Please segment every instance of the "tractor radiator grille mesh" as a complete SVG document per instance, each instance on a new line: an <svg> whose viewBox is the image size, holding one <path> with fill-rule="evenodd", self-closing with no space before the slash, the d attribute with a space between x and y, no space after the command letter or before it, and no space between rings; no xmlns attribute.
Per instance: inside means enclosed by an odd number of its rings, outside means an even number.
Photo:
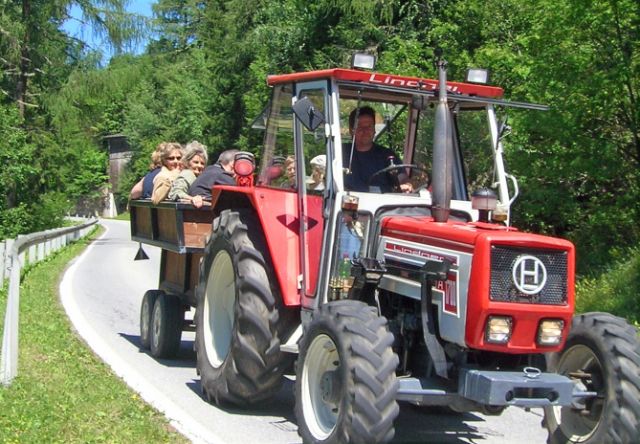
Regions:
<svg viewBox="0 0 640 444"><path fill-rule="evenodd" d="M554 250L536 250L497 246L493 245L491 249L491 266L490 297L491 301L525 303L532 303L548 305L562 305L567 303L567 252ZM546 282L538 278L537 283L544 282L542 289L532 294L527 294L518 289L514 280L514 274L518 277L521 267L514 273L514 267L519 258L525 256L535 257L541 261L546 272ZM528 260L528 270L535 269L531 267L531 260ZM537 272L542 274L542 268L538 266ZM535 284L536 279L531 278Z"/></svg>

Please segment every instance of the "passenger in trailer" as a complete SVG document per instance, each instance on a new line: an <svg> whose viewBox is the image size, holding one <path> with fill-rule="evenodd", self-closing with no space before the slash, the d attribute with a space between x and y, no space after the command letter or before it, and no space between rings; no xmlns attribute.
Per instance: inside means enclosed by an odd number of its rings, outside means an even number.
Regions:
<svg viewBox="0 0 640 444"><path fill-rule="evenodd" d="M173 183L170 191L168 195L168 200L187 202L192 203L194 207L199 208L203 206L203 199L201 195L193 196L188 193L191 185L202 172L206 166L208 157L206 149L206 146L196 141L192 141L186 146L184 154L182 170Z"/></svg>
<svg viewBox="0 0 640 444"><path fill-rule="evenodd" d="M224 185L236 185L234 174L234 162L235 156L238 152L238 149L229 149L221 153L216 163L206 167L202 173L198 176L189 189L188 194L192 196L201 196L206 201L211 201L212 194L211 194L213 185L219 184Z"/></svg>
<svg viewBox="0 0 640 444"><path fill-rule="evenodd" d="M180 150L181 146L177 143L171 142L162 142L157 145L155 150L151 155L151 162L149 168L149 172L135 184L131 190L129 198L132 200L135 199L150 199L153 191L153 182L155 178L160 172L164 164L163 161L163 153L169 153L176 149ZM179 164L180 160L168 160L165 155L164 159L167 160L166 165L167 167Z"/></svg>
<svg viewBox="0 0 640 444"><path fill-rule="evenodd" d="M183 147L177 143L169 143L164 146L161 153L162 165L161 171L153 179L153 188L151 196L152 203L156 204L165 199L169 192L173 182L180 172L182 168Z"/></svg>

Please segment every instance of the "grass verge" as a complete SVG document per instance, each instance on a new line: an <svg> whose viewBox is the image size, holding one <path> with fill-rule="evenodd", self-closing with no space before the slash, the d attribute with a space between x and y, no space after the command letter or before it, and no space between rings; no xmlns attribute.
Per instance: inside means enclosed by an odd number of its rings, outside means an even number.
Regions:
<svg viewBox="0 0 640 444"><path fill-rule="evenodd" d="M87 246L89 241L83 240L65 248L27 270L22 280L20 294L20 324L18 376L9 387L0 386L0 443L104 443L159 443L187 443L186 439L171 427L165 417L149 406L127 387L123 381L111 373L110 368L96 357L73 331L58 297L59 280L67 264ZM0 331L2 331L7 298L6 286L0 292Z"/></svg>
<svg viewBox="0 0 640 444"><path fill-rule="evenodd" d="M117 220L122 220L129 221L130 219L130 213L127 211L117 215L114 219Z"/></svg>
<svg viewBox="0 0 640 444"><path fill-rule="evenodd" d="M627 319L635 325L640 326L640 279L640 247L631 248L604 273L596 277L590 278L583 278L576 283L576 312L601 311L608 312Z"/></svg>

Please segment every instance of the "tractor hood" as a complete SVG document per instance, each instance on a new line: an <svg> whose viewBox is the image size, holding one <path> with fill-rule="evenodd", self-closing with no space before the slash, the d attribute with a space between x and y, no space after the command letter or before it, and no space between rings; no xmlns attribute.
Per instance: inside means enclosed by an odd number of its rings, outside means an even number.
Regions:
<svg viewBox="0 0 640 444"><path fill-rule="evenodd" d="M388 216L381 222L381 236L402 239L412 242L431 245L435 243L455 245L459 248L468 251L473 248L479 236L486 236L499 237L505 233L517 233L517 228L479 222L472 223L450 220L444 223L439 223L433 216ZM550 239L542 236L537 236L544 239Z"/></svg>
<svg viewBox="0 0 640 444"><path fill-rule="evenodd" d="M574 276L575 254L573 245L566 240L521 232L509 227L478 222L472 223L450 220L446 223L438 222L431 216L394 216L383 218L375 256L386 264L387 270L379 287L415 300L422 300L422 271L427 262L448 262L450 267L445 281L435 282L432 287L434 302L439 306L438 317L441 337L465 347L516 353L545 352L556 350L539 348L531 332L536 330L541 319L560 319L570 326L574 305ZM503 315L519 319L513 338L507 345L488 344L484 342L485 321L489 315Z"/></svg>

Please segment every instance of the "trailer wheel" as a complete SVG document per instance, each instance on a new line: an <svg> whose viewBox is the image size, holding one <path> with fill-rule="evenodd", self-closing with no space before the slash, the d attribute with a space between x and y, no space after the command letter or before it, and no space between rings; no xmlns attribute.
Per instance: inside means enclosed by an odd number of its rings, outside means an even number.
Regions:
<svg viewBox="0 0 640 444"><path fill-rule="evenodd" d="M296 400L295 409L299 433L305 443L376 443L390 441L394 435L394 421L399 412L396 396L398 386L395 371L399 361L392 349L393 335L388 331L386 318L377 315L376 309L360 301L345 300L326 303L314 316L302 342L296 372Z"/></svg>
<svg viewBox="0 0 640 444"><path fill-rule="evenodd" d="M637 337L637 331L624 320L605 313L589 313L575 317L564 350L549 357L548 369L575 379L578 390L597 392L597 397L574 400L574 405L566 407L545 407L545 422L549 432L548 442L553 444L566 443L627 443L636 442L640 433L640 347Z"/></svg>
<svg viewBox="0 0 640 444"><path fill-rule="evenodd" d="M225 210L214 222L214 232L207 246L200 272L200 281L197 288L196 335L197 367L201 377L201 384L204 397L211 402L228 402L238 405L245 405L261 401L274 395L281 386L283 372L290 366L292 357L280 351L280 338L294 327L295 320L282 304L273 280L273 273L270 265L261 252L265 252L266 248L259 223L251 211L235 212Z"/></svg>
<svg viewBox="0 0 640 444"><path fill-rule="evenodd" d="M183 322L184 318L184 309L178 297L160 291L153 306L151 322L150 351L152 356L156 358L174 358L180 346Z"/></svg>
<svg viewBox="0 0 640 444"><path fill-rule="evenodd" d="M143 297L140 310L140 339L141 347L146 350L149 350L151 342L151 331L153 308L156 300L159 294L164 293L159 290L148 290Z"/></svg>

